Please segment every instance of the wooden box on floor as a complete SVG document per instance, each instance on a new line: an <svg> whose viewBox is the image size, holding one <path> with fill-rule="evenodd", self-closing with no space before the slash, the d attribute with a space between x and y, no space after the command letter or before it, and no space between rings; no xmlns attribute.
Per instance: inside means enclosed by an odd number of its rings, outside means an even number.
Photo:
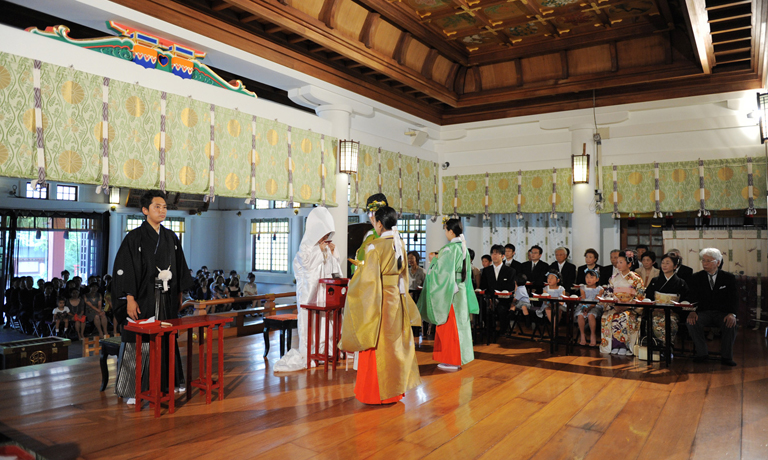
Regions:
<svg viewBox="0 0 768 460"><path fill-rule="evenodd" d="M70 339L54 337L46 337L44 338L36 338L0 343L0 353L2 353L2 366L0 369L8 369L50 362L60 361L68 359L68 348L70 344Z"/></svg>

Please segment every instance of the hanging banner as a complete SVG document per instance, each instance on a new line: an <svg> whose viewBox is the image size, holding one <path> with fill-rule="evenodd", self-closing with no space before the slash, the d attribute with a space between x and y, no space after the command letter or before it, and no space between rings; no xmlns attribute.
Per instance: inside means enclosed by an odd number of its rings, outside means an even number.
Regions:
<svg viewBox="0 0 768 460"><path fill-rule="evenodd" d="M705 208L706 194L704 178L704 162L700 159L698 161L699 183L700 208L698 214L699 217L705 216L709 216L710 212Z"/></svg>
<svg viewBox="0 0 768 460"><path fill-rule="evenodd" d="M654 186L655 188L654 193L655 207L653 217L655 218L659 218L663 217L660 208L660 200L659 177L659 164L656 162L654 162Z"/></svg>
<svg viewBox="0 0 768 460"><path fill-rule="evenodd" d="M748 156L747 161L748 187L748 208L745 215L751 216L756 215L757 212L754 206L754 196L753 173L753 165L752 158Z"/></svg>
<svg viewBox="0 0 768 460"><path fill-rule="evenodd" d="M556 168L553 167L552 180L552 210L550 216L553 219L557 218L556 208L557 202L557 173Z"/></svg>
<svg viewBox="0 0 768 460"><path fill-rule="evenodd" d="M33 67L34 101L35 128L37 152L37 179L33 180L31 184L34 189L43 188L47 186L46 179L43 127L42 105L41 84L41 73L42 63L38 60L33 60Z"/></svg>
<svg viewBox="0 0 768 460"><path fill-rule="evenodd" d="M614 204L612 216L615 220L621 217L620 216L618 205L618 176L617 169L616 165L612 165L613 191L613 204Z"/></svg>
<svg viewBox="0 0 768 460"><path fill-rule="evenodd" d="M292 128L288 125L287 132L287 151L288 193L288 207L291 208L293 207L294 194L293 187L293 172L294 166L292 158Z"/></svg>
<svg viewBox="0 0 768 460"><path fill-rule="evenodd" d="M488 220L490 219L489 208L489 174L490 173L486 172L485 177L485 186L484 209L484 217L483 215L484 220Z"/></svg>
<svg viewBox="0 0 768 460"><path fill-rule="evenodd" d="M159 186L161 191L165 193L166 187L166 172L165 168L166 156L166 112L167 94L164 90L161 94L161 104L160 137L159 160Z"/></svg>
<svg viewBox="0 0 768 460"><path fill-rule="evenodd" d="M324 207L326 206L326 201L325 178L326 174L325 165L325 139L324 135L321 135L321 163L320 167L321 183L321 206Z"/></svg>
<svg viewBox="0 0 768 460"><path fill-rule="evenodd" d="M209 165L209 193L204 198L204 202L213 202L215 199L215 104L210 104L210 132Z"/></svg>
<svg viewBox="0 0 768 460"><path fill-rule="evenodd" d="M109 111L109 87L110 79L104 76L102 84L102 124L101 135L102 157L102 169L101 173L102 179L101 185L97 186L96 193L99 194L102 190L105 194L109 194L109 119L108 115Z"/></svg>
<svg viewBox="0 0 768 460"><path fill-rule="evenodd" d="M523 219L522 206L522 170L519 170L517 177L517 209L516 216L518 220Z"/></svg>

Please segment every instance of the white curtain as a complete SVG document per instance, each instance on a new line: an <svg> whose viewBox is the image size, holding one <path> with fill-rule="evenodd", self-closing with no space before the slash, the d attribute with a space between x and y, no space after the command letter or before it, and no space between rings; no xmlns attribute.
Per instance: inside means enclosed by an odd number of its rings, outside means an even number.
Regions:
<svg viewBox="0 0 768 460"><path fill-rule="evenodd" d="M515 259L522 263L526 261L528 249L534 245L539 245L543 250L542 260L548 263L555 262L554 250L558 247L565 247L571 249L569 245L572 240L571 214L559 213L555 219L550 218L550 213L539 213L533 214L525 213L523 218L518 220L515 214L494 214L489 221L483 221L483 253L490 254L490 247L495 244L505 245L509 243L515 245L516 249Z"/></svg>
<svg viewBox="0 0 768 460"><path fill-rule="evenodd" d="M748 230L676 230L663 232L664 244L664 250L677 249L681 252L684 263L692 268L696 272L702 269L698 254L700 250L709 247L715 247L723 253L723 269L737 275L758 276L765 276L768 272L768 262L766 258L768 250L768 240L764 231L756 229Z"/></svg>

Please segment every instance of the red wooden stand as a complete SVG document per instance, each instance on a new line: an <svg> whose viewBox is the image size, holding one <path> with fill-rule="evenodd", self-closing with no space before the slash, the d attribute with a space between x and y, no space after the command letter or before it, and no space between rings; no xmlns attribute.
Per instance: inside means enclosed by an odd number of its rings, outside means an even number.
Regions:
<svg viewBox="0 0 768 460"><path fill-rule="evenodd" d="M306 309L308 313L307 358L307 369L311 368L312 361L323 361L325 372L328 368L328 360L332 361L332 369L335 370L339 357L339 351L337 347L341 332L342 311L345 303L349 279L343 278L328 278L319 280L319 288L325 291L325 302L301 304L300 307ZM324 347L324 352L320 354L320 323L323 311L326 315ZM329 319L333 320L333 331L332 352L329 348ZM311 352L313 341L315 352Z"/></svg>

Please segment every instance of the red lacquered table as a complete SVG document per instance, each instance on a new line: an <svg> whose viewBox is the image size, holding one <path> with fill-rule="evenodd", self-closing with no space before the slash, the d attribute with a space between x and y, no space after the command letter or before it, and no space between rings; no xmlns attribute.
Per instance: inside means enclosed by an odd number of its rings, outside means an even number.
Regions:
<svg viewBox="0 0 768 460"><path fill-rule="evenodd" d="M141 411L141 400L146 400L155 406L155 417L160 417L160 404L168 401L169 413L174 413L175 407L174 389L175 371L175 338L181 331L187 331L187 372L190 379L186 389L187 400L191 398L190 387L196 387L201 389L206 398L206 404L210 404L212 399L212 390L217 389L219 401L224 398L223 360L223 325L234 319L218 316L200 315L162 321L170 326L161 327L161 321L148 324L129 323L125 326L126 330L137 333L136 340L137 351L141 350L142 334L149 335L150 345L150 379L148 391L141 392L142 367L141 362L141 352L136 352L136 412ZM161 393L161 339L166 333L169 337L169 357L168 394ZM191 381L192 357L192 331L196 327L198 328L199 344L199 377ZM218 374L215 384L212 377L213 332L217 325L219 329L218 340ZM202 341L205 336L205 345Z"/></svg>
<svg viewBox="0 0 768 460"><path fill-rule="evenodd" d="M324 370L327 372L329 357L332 361L332 369L335 370L339 355L337 346L341 333L341 312L345 304L349 279L345 278L321 278L319 282L318 291L323 292L325 301L315 303L301 304L300 307L308 310L307 361L307 369L310 369L312 360L324 362ZM323 312L326 312L324 348L324 352L320 354L320 322ZM333 340L332 345L333 351L329 354L329 320L333 319ZM312 353L312 342L315 342L315 353ZM315 324L313 337L313 320Z"/></svg>

